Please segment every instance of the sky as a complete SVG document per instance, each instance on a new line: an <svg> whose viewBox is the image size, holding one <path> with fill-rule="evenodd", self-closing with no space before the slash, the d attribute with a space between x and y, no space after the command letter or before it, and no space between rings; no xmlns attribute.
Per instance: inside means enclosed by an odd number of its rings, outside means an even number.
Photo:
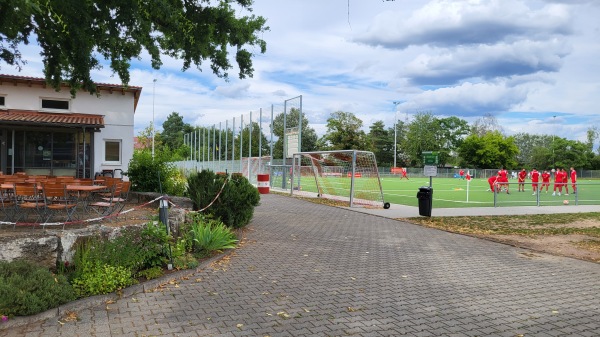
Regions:
<svg viewBox="0 0 600 337"><path fill-rule="evenodd" d="M181 72L182 61L164 57L161 70L152 70L147 54L132 63L130 84L144 88L135 114L135 134L154 123L159 131L168 115L176 111L191 125L210 126L239 118L252 112L255 119L261 108L267 121L272 105L281 110L284 101L301 95L303 111L319 135L325 132L326 119L335 111L351 112L363 121L365 132L373 122L381 120L390 128L396 120L409 120L418 112L429 112L440 118L455 116L472 122L487 114L495 116L508 136L516 133L549 134L585 141L588 128L600 125L600 0L326 0L255 0L252 13L239 9L238 15L256 14L265 17L270 30L260 35L267 43L267 53L255 51L253 78L238 80L237 69L231 69L229 81L216 77L206 63L203 71L194 68ZM35 46L27 46L22 52L28 63L21 72L2 64L1 73L42 77L42 66ZM121 83L107 66L93 74L94 81L105 83Z"/></svg>

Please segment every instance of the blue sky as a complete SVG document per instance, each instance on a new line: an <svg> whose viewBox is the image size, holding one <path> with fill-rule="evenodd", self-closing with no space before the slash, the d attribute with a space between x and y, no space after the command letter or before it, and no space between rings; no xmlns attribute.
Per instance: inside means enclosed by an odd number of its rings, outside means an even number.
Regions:
<svg viewBox="0 0 600 337"><path fill-rule="evenodd" d="M207 66L202 72L194 68L182 73L180 61L165 58L161 70L152 70L147 56L133 63L130 84L144 87L136 114L136 133L149 125L154 117L158 129L171 112L178 111L188 124L209 126L260 109L270 111L271 104L281 105L285 100L302 94L304 110L312 126L321 134L325 131L324 122L331 112L341 110L351 112L363 120L366 129L375 121L382 120L391 128L395 118L408 119L417 112L428 111L440 117L457 116L471 122L488 113L495 116L509 135L520 132L556 135L572 139L585 140L586 130L591 126L600 126L600 19L600 0L394 0L313 0L293 1L257 0L253 6L254 14L264 16L270 29L262 35L267 44L267 54L256 54L254 78L239 81L233 68L229 82L215 77ZM0 72L42 77L37 48L24 48L23 53L29 62L21 73L4 65ZM106 67L94 74L94 81L120 83Z"/></svg>

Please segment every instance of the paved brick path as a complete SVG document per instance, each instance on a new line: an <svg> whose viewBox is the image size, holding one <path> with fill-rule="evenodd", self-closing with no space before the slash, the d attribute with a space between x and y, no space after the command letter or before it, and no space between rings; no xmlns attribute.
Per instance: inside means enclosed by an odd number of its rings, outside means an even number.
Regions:
<svg viewBox="0 0 600 337"><path fill-rule="evenodd" d="M8 336L360 336L575 336L600 336L600 265L536 253L486 241L411 225L380 217L319 205L275 195L265 195L256 211L253 224L242 247L221 264L204 270L177 285L169 285L162 291L138 294L109 305L79 311L80 321L58 324L54 319L7 331Z"/></svg>

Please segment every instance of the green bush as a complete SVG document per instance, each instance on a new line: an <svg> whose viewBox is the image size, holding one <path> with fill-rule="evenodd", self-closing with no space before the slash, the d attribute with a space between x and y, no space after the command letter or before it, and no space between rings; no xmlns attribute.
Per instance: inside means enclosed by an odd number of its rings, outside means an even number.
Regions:
<svg viewBox="0 0 600 337"><path fill-rule="evenodd" d="M82 266L78 277L73 280L73 287L76 293L79 297L91 296L101 294L107 294L119 290L138 282L133 278L131 271L125 267L103 264L99 261L90 261Z"/></svg>
<svg viewBox="0 0 600 337"><path fill-rule="evenodd" d="M143 270L139 272L138 271L138 276L146 278L148 280L157 278L163 275L164 273L162 268L158 267L151 267L151 268Z"/></svg>
<svg viewBox="0 0 600 337"><path fill-rule="evenodd" d="M248 180L243 176L234 174L227 183L221 195L213 208L209 209L212 214L217 218L230 227L235 228L241 228L247 225L251 220L253 216L255 207L259 205L260 195L257 188L250 184Z"/></svg>
<svg viewBox="0 0 600 337"><path fill-rule="evenodd" d="M190 235L193 241L193 251L200 254L208 255L213 252L225 249L235 248L236 243L238 241L234 233L221 222L213 219L208 219L198 216L191 225Z"/></svg>
<svg viewBox="0 0 600 337"><path fill-rule="evenodd" d="M153 159L151 151L146 149L142 150L136 150L128 166L127 175L131 183L131 188L133 191L154 192L160 192L172 195L182 196L185 189L185 183L182 179L182 174L175 166L169 163L170 157L161 152L156 152Z"/></svg>
<svg viewBox="0 0 600 337"><path fill-rule="evenodd" d="M191 254L190 253L186 253L174 258L174 268L179 270L182 269L194 269L198 267L199 265L198 259Z"/></svg>
<svg viewBox="0 0 600 337"><path fill-rule="evenodd" d="M188 178L187 194L193 202L193 209L196 210L203 209L211 203L222 187L226 177L227 176L215 174L212 170L202 170L204 171L192 173Z"/></svg>
<svg viewBox="0 0 600 337"><path fill-rule="evenodd" d="M0 261L0 314L8 316L19 316L35 314L60 305L75 299L76 295L73 288L63 275L54 275L48 269L36 266L24 261L14 261L10 262Z"/></svg>
<svg viewBox="0 0 600 337"><path fill-rule="evenodd" d="M130 227L123 229L120 234L111 240L94 239L77 247L76 251L76 267L89 261L96 261L102 264L121 267L129 270L134 274L141 270L153 267L162 267L168 262L168 244L171 239L170 235L167 235L165 227L162 223L155 224L151 222L143 226L142 228ZM85 261L77 261L81 258Z"/></svg>
<svg viewBox="0 0 600 337"><path fill-rule="evenodd" d="M228 179L221 193L214 203L205 212L219 219L228 226L234 228L241 228L248 224L253 217L254 209L259 203L260 199L260 195L257 188L251 185L247 179L240 175L235 174ZM219 174L216 174L209 170L205 170L201 172L192 174L188 179L188 186L187 193L194 203L194 209L198 210L203 208L210 204L221 189L227 176Z"/></svg>

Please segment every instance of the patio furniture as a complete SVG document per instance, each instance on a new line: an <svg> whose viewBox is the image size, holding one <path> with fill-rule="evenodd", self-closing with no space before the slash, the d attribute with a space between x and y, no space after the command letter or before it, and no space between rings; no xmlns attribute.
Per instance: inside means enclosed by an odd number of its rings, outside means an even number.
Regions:
<svg viewBox="0 0 600 337"><path fill-rule="evenodd" d="M64 212L67 222L72 221L73 216L77 205L77 198L76 198L68 193L65 185L58 183L47 183L43 185L43 193L45 204L45 212L44 216L45 218L42 226L45 227L52 218L54 216L60 213ZM62 221L63 230L65 225Z"/></svg>
<svg viewBox="0 0 600 337"><path fill-rule="evenodd" d="M105 216L112 214L116 210L119 205L119 201L120 199L123 186L123 182L117 180L112 186L108 186L109 192L105 194L110 195L107 197L102 197L101 200L90 203L89 207L97 213L98 215Z"/></svg>
<svg viewBox="0 0 600 337"><path fill-rule="evenodd" d="M4 221L8 222L12 221L16 211L15 209L15 205L13 194L14 196L14 184L2 183L0 186L0 201L1 207L0 211L2 212L3 216L0 221ZM13 223L13 228L15 226Z"/></svg>
<svg viewBox="0 0 600 337"><path fill-rule="evenodd" d="M15 218L15 222L18 222L22 219L28 219L30 213L34 213L36 216L36 222L42 219L45 212L45 204L44 199L40 192L36 183L14 183L14 199L16 213Z"/></svg>

